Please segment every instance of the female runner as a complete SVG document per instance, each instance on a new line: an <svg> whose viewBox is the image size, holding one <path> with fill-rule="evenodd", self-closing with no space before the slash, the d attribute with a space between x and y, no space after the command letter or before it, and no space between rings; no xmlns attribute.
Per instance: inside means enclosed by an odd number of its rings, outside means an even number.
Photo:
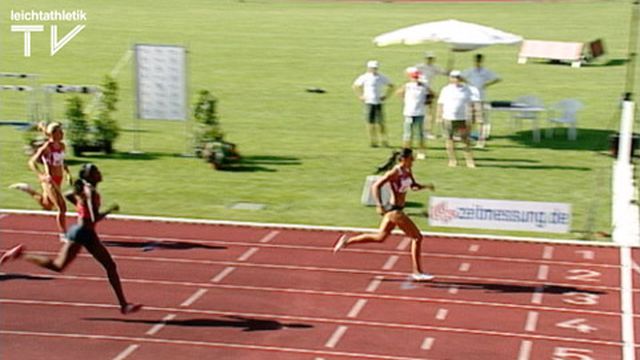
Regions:
<svg viewBox="0 0 640 360"><path fill-rule="evenodd" d="M412 174L413 154L412 149L406 148L398 154L400 162L373 184L372 190L377 206L378 213L383 216L378 233L374 234L363 234L349 238L345 235L341 236L334 246L334 253L355 243L383 242L397 225L406 235L412 239L411 255L413 272L411 276L414 281L427 281L432 280L434 276L423 272L421 264L421 249L422 235L415 224L403 211L406 198L406 194L409 189L416 190L426 189L435 190L434 184L423 185L416 182ZM381 192L382 188L387 182L390 186L392 194L389 208L385 208L382 203Z"/></svg>

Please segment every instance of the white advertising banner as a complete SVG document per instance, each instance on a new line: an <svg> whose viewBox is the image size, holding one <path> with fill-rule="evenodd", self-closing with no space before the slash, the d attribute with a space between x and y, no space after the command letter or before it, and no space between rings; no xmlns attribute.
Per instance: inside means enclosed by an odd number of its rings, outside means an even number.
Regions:
<svg viewBox="0 0 640 360"><path fill-rule="evenodd" d="M431 197L429 203L429 226L489 229L527 231L558 233L569 233L571 224L571 205L562 203L516 201L462 198Z"/></svg>
<svg viewBox="0 0 640 360"><path fill-rule="evenodd" d="M180 46L148 45L136 44L135 49L136 83L137 97L137 118L142 119L173 120L187 120L187 88L186 65L186 49Z"/></svg>

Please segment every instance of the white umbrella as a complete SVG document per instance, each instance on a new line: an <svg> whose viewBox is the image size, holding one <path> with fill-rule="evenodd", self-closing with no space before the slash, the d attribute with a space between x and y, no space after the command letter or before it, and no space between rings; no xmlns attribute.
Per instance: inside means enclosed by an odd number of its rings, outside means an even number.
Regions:
<svg viewBox="0 0 640 360"><path fill-rule="evenodd" d="M395 44L415 45L427 42L444 42L450 45L452 51L467 51L491 45L502 44L510 45L519 43L524 39L517 35L505 32L486 26L454 20L439 21L424 23L403 28L377 36L373 41L378 46L385 46Z"/></svg>

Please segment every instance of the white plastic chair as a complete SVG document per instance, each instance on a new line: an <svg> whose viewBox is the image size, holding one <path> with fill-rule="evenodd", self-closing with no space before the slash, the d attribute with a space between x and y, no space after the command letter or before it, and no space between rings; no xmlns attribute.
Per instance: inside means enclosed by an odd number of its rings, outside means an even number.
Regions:
<svg viewBox="0 0 640 360"><path fill-rule="evenodd" d="M512 113L512 121L519 129L521 126L521 120L531 120L533 128L533 138L535 142L540 142L540 136L538 120L538 113L541 111L528 111L523 109L523 111L517 111ZM525 95L518 98L514 100L512 104L516 106L520 106L524 108L538 108L542 109L544 106L542 100L535 96L531 95Z"/></svg>
<svg viewBox="0 0 640 360"><path fill-rule="evenodd" d="M580 101L573 99L564 99L554 104L549 110L549 121L551 126L547 129L546 133L547 137L553 136L554 128L557 124L568 125L568 140L577 140L577 112L582 109L583 105Z"/></svg>

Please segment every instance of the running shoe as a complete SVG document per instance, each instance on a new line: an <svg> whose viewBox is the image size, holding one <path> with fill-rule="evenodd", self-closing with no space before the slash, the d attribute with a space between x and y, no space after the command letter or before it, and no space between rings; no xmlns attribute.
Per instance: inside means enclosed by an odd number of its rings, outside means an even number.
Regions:
<svg viewBox="0 0 640 360"><path fill-rule="evenodd" d="M137 312L144 306L141 304L134 304L128 303L130 304L127 304L123 307L121 307L121 313L124 315L126 315Z"/></svg>
<svg viewBox="0 0 640 360"><path fill-rule="evenodd" d="M411 278L415 281L419 282L424 281L430 281L434 279L436 277L435 276L430 274L424 273L413 273L411 276Z"/></svg>
<svg viewBox="0 0 640 360"><path fill-rule="evenodd" d="M348 239L346 235L343 234L337 241L334 246L333 251L335 253L339 251L343 248L345 247L347 240Z"/></svg>
<svg viewBox="0 0 640 360"><path fill-rule="evenodd" d="M0 265L4 264L5 262L19 258L22 254L23 249L23 245L17 245L4 253L0 258Z"/></svg>
<svg viewBox="0 0 640 360"><path fill-rule="evenodd" d="M69 239L67 238L65 233L60 233L59 236L59 241L62 243L68 243L69 241Z"/></svg>
<svg viewBox="0 0 640 360"><path fill-rule="evenodd" d="M34 191L30 185L26 183L15 183L11 185L7 188L19 190L28 193L30 193Z"/></svg>

